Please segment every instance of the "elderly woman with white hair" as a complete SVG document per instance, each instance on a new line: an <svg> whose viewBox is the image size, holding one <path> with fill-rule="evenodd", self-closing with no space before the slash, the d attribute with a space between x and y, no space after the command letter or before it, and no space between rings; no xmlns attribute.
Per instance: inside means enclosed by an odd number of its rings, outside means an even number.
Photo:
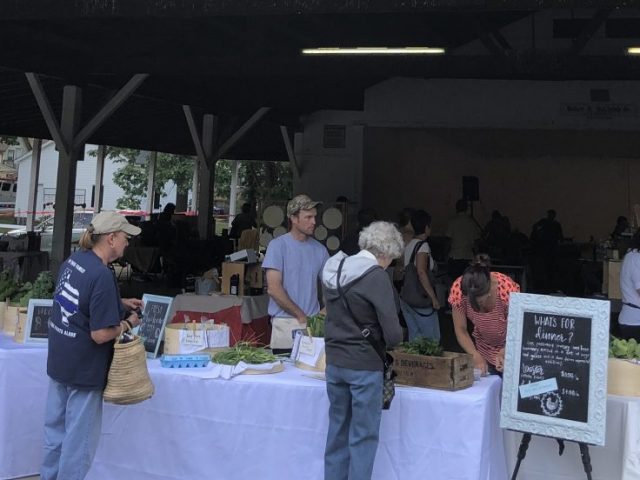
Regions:
<svg viewBox="0 0 640 480"><path fill-rule="evenodd" d="M325 480L358 480L371 478L377 448L383 400L383 363L381 357L363 334L363 328L368 329L373 339L387 347L393 347L402 340L402 332L397 313L398 309L391 279L385 271L392 261L403 254L403 239L397 228L392 223L377 221L362 229L359 238L360 253L350 256L340 252L329 259L323 269L322 281L327 313L325 334L326 354L326 384L330 402L329 415L329 426L325 454Z"/></svg>

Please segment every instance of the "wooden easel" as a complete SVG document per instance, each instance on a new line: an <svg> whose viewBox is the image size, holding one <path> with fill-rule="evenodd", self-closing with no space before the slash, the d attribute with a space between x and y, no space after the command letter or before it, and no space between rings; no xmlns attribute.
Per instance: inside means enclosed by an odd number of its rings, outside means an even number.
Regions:
<svg viewBox="0 0 640 480"><path fill-rule="evenodd" d="M516 480L517 475L522 461L524 460L532 435L531 433L524 433L521 442L517 456L517 462L512 475L511 480ZM588 480L592 480L592 469L588 446L586 443L581 442L577 442L579 446L584 470ZM563 454L565 445L564 444L564 440L555 438L559 445L559 457Z"/></svg>

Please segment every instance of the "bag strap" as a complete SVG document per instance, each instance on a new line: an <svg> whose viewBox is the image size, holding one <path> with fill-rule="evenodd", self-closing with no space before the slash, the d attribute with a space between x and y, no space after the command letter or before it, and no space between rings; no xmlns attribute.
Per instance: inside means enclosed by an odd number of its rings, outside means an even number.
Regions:
<svg viewBox="0 0 640 480"><path fill-rule="evenodd" d="M415 262L415 258L417 254L417 252L422 245L428 241L426 240L421 240L423 241L419 241L414 248L411 256L409 262L409 264L414 264Z"/></svg>
<svg viewBox="0 0 640 480"><path fill-rule="evenodd" d="M345 291L340 284L340 278L344 262L347 257L344 257L339 264L337 275L337 287L340 298L341 297L342 301L353 320L361 331L362 336L368 341L381 359L384 365L385 369L389 369L389 363L386 358L384 345L382 344L372 337L370 330L362 325L354 314L345 296ZM374 267L367 272L351 284L348 288L349 289L371 272L381 267Z"/></svg>

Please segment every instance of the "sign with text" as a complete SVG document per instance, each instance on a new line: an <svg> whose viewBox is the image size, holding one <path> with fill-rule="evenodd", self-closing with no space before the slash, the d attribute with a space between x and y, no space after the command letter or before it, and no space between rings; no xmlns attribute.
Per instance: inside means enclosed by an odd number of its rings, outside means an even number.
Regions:
<svg viewBox="0 0 640 480"><path fill-rule="evenodd" d="M30 299L28 304L26 328L25 343L47 343L48 339L48 324L53 312L53 300L49 299Z"/></svg>
<svg viewBox="0 0 640 480"><path fill-rule="evenodd" d="M510 299L505 361L501 423L501 427L526 432L603 446L605 433L608 350L610 305L608 301L514 293Z"/></svg>
<svg viewBox="0 0 640 480"><path fill-rule="evenodd" d="M143 339L148 358L156 358L159 350L160 344L163 339L165 326L167 322L171 309L173 298L169 297L146 294L142 298L144 305L141 322L139 327L137 333Z"/></svg>

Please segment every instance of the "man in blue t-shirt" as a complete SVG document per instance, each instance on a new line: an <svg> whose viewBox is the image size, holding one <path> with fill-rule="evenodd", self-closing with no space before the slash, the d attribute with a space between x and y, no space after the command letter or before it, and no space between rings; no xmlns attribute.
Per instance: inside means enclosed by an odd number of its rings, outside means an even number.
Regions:
<svg viewBox="0 0 640 480"><path fill-rule="evenodd" d="M293 344L292 330L306 327L307 317L317 314L320 310L318 298L318 279L324 265L329 256L326 248L313 238L317 213L316 207L320 202L311 200L307 195L297 195L287 204L287 215L290 221L291 227L288 233L272 240L269 244L262 267L266 270L267 287L270 297L268 311L272 319L271 348L277 351L290 350Z"/></svg>

